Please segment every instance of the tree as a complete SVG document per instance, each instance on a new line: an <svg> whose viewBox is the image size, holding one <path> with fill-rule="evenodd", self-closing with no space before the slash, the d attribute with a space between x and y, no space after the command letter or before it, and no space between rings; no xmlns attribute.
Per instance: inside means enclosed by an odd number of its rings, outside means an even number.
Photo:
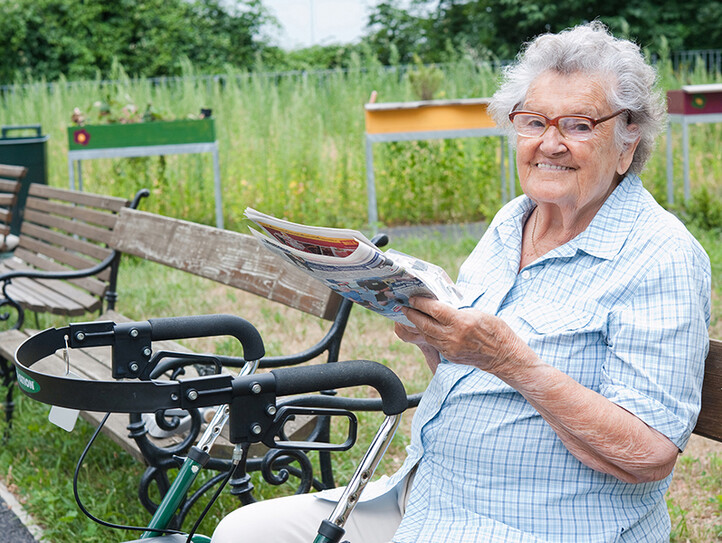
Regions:
<svg viewBox="0 0 722 543"><path fill-rule="evenodd" d="M271 20L259 0L239 0L231 6L221 0L117 0L110 2L103 0L0 0L4 16L0 20L0 47L4 53L0 61L0 82L10 82L19 75L27 74L52 80L64 75L71 79L95 77L98 73L106 75L115 61L119 62L129 74L136 76L159 76L180 74L182 59L187 58L209 70L222 68L226 64L249 68L265 45L259 38L261 26Z"/></svg>
<svg viewBox="0 0 722 543"><path fill-rule="evenodd" d="M665 40L672 50L718 48L722 47L722 3L705 0L689 0L683 3L673 0L640 0L633 2L618 0L594 0L583 2L574 0L413 0L409 11L392 7L390 3L379 4L369 18L369 33L366 37L377 46L379 56L387 55L392 43L397 47L402 58L407 60L415 51L426 62L442 61L449 50L485 57L491 56L501 59L512 59L525 42L544 32L557 32L574 25L598 19L607 24L615 35L631 39L653 52L659 52Z"/></svg>

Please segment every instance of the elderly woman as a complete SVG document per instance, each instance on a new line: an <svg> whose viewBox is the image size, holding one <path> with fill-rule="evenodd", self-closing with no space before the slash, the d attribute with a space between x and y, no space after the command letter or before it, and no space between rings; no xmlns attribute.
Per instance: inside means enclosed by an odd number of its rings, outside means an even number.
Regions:
<svg viewBox="0 0 722 543"><path fill-rule="evenodd" d="M516 140L518 173L524 194L502 208L461 270L457 284L465 296L465 307L458 310L430 299L414 299L406 315L416 328L396 325L399 338L418 345L434 375L414 418L408 456L400 471L381 484L386 491L358 506L347 534L351 542L401 543L455 541L574 542L667 541L671 527L664 498L678 453L685 447L698 415L710 309L710 266L708 256L677 219L662 209L644 188L638 176L650 154L665 113L660 97L652 90L656 76L633 43L613 38L600 23L594 23L533 40L507 72L490 108L498 124L509 128ZM267 527L259 541L311 541L326 502L308 496L287 499L288 508L319 509L308 529L295 517L287 533L271 539ZM240 541L253 508L230 515L219 527L214 542ZM275 516L281 532L285 517L270 500L255 511Z"/></svg>

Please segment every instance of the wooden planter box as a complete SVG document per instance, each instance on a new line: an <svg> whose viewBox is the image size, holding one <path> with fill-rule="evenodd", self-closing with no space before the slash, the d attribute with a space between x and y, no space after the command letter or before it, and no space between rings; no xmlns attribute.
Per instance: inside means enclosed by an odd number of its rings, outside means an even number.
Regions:
<svg viewBox="0 0 722 543"><path fill-rule="evenodd" d="M216 141L214 123L212 118L197 120L158 121L142 123L95 125L75 126L67 128L69 151L76 151L131 147L142 147L164 145L180 145L200 143L212 143Z"/></svg>
<svg viewBox="0 0 722 543"><path fill-rule="evenodd" d="M709 84L707 85L694 85L684 86L678 90L671 90L667 92L668 113L673 114L691 115L714 114L718 114L722 113L722 84Z"/></svg>

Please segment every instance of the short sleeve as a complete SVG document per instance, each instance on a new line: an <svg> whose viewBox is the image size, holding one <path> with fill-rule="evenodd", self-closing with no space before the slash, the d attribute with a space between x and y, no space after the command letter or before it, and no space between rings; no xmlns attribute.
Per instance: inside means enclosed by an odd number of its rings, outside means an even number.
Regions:
<svg viewBox="0 0 722 543"><path fill-rule="evenodd" d="M704 363L709 347L708 329L710 314L711 273L709 259L700 247L676 244L670 249L669 245L660 250L635 285L628 301L610 313L608 334L609 350L602 368L600 391L605 397L629 411L670 439L680 450L684 449L695 424L700 408Z"/></svg>

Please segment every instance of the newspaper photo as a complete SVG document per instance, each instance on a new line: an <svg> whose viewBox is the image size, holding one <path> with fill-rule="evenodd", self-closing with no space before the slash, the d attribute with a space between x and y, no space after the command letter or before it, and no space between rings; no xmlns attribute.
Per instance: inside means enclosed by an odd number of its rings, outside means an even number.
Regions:
<svg viewBox="0 0 722 543"><path fill-rule="evenodd" d="M247 208L245 212L246 217L258 226L262 231L251 230L252 234L268 249L322 282L345 298L398 322L411 325L401 311L402 306L409 306L409 297L420 296L433 298L457 307L460 303L461 298L452 280L442 268L394 250L383 252L360 232L353 230L310 226L288 222Z"/></svg>

